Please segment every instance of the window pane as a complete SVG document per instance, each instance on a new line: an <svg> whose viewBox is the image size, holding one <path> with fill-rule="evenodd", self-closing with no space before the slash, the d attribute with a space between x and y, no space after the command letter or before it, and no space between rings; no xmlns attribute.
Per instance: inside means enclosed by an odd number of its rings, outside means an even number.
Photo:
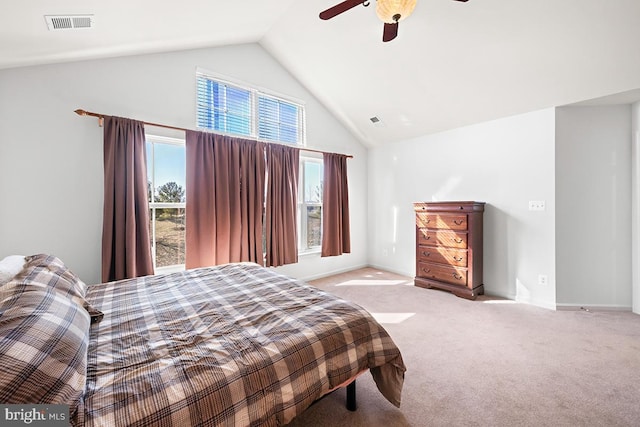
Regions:
<svg viewBox="0 0 640 427"><path fill-rule="evenodd" d="M299 116L299 107L293 104L287 103L277 99L264 96L260 96L258 103L258 130L259 138L267 140L297 144L299 141L298 124Z"/></svg>
<svg viewBox="0 0 640 427"><path fill-rule="evenodd" d="M153 170L154 197L156 202L185 202L185 184L186 178L185 167L186 161L185 159L186 153L184 145L176 145L160 143L154 143L154 163L148 162L148 168Z"/></svg>
<svg viewBox="0 0 640 427"><path fill-rule="evenodd" d="M323 183L323 166L321 162L308 161L304 161L304 180L305 184L304 193L304 200L308 203L322 203Z"/></svg>
<svg viewBox="0 0 640 427"><path fill-rule="evenodd" d="M197 107L198 115L197 123L199 127L209 128L213 128L214 124L214 104L215 106L214 98L218 96L218 86L216 82L201 77L197 77Z"/></svg>
<svg viewBox="0 0 640 427"><path fill-rule="evenodd" d="M322 210L321 206L307 206L307 230L306 243L308 248L317 247L321 245L321 218Z"/></svg>
<svg viewBox="0 0 640 427"><path fill-rule="evenodd" d="M228 133L242 135L251 135L251 130L250 117L244 116L228 113L226 116L226 126L216 129Z"/></svg>
<svg viewBox="0 0 640 427"><path fill-rule="evenodd" d="M287 125L291 126L295 126L297 124L298 116L298 107L294 105L280 102L280 122Z"/></svg>
<svg viewBox="0 0 640 427"><path fill-rule="evenodd" d="M274 99L263 97L259 97L258 104L258 137L261 139L273 141L279 141L278 110L278 102Z"/></svg>
<svg viewBox="0 0 640 427"><path fill-rule="evenodd" d="M226 107L228 111L233 112L237 114L242 114L246 116L249 116L251 112L250 103L250 95L249 91L243 89L227 86L226 89Z"/></svg>
<svg viewBox="0 0 640 427"><path fill-rule="evenodd" d="M293 127L284 125L280 125L280 132L279 141L293 144L297 144L298 140L298 131L297 127Z"/></svg>
<svg viewBox="0 0 640 427"><path fill-rule="evenodd" d="M259 97L259 107L258 111L259 117L261 121L265 121L278 122L278 104L277 100L263 97Z"/></svg>
<svg viewBox="0 0 640 427"><path fill-rule="evenodd" d="M279 141L279 131L277 123L261 122L259 129L259 138L261 139L273 141Z"/></svg>
<svg viewBox="0 0 640 427"><path fill-rule="evenodd" d="M155 237L156 243L155 247L156 261L156 267L162 267L185 264L185 209L181 208L157 208L155 214Z"/></svg>
<svg viewBox="0 0 640 427"><path fill-rule="evenodd" d="M197 125L201 127L239 135L247 136L251 135L251 90L225 84L199 76L197 80Z"/></svg>

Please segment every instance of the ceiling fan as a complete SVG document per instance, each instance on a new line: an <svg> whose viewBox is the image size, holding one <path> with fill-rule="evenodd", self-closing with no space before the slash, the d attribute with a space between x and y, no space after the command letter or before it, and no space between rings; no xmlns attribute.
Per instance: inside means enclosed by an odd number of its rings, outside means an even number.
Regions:
<svg viewBox="0 0 640 427"><path fill-rule="evenodd" d="M407 18L412 12L415 7L417 0L377 0L376 12L379 18L384 22L383 35L383 42L388 42L397 37L398 31L399 21ZM328 20L361 4L366 7L370 5L370 0L346 0L320 13L319 17L324 20ZM460 2L466 2L469 0L453 0Z"/></svg>

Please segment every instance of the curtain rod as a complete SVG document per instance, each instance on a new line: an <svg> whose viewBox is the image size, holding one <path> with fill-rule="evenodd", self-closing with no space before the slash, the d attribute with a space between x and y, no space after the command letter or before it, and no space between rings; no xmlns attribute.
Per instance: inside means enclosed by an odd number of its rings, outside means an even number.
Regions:
<svg viewBox="0 0 640 427"><path fill-rule="evenodd" d="M81 116L90 116L95 117L99 119L99 126L102 126L105 115L97 113L91 112L82 109L78 109L73 112ZM191 129L189 129L167 125L148 122L142 121L143 124L146 125L164 128L181 131L187 131ZM300 150L310 152L325 154L334 154L328 152L306 148L298 147ZM348 158L353 158L353 155L344 155Z"/></svg>

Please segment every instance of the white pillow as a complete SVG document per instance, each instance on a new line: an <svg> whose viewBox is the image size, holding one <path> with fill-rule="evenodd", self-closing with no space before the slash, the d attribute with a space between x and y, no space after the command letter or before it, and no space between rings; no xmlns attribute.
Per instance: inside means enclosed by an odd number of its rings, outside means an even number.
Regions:
<svg viewBox="0 0 640 427"><path fill-rule="evenodd" d="M11 255L6 257L0 261L0 285L3 285L8 282L17 274L21 271L25 263L25 256L19 255Z"/></svg>

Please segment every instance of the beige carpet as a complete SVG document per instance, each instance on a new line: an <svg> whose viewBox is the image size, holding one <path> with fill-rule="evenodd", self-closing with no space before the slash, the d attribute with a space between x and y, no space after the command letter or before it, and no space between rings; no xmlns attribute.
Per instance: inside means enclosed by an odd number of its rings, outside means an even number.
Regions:
<svg viewBox="0 0 640 427"><path fill-rule="evenodd" d="M358 410L350 413L344 406L345 392L340 390L320 400L289 425L294 427L311 426L640 426L640 316L628 312L554 311L483 296L475 301L464 300L447 292L414 287L411 278L367 268L311 282L312 284L357 303L374 313L390 334L402 352L407 367L401 408L397 409L381 396L369 373L359 377L357 386Z"/></svg>

